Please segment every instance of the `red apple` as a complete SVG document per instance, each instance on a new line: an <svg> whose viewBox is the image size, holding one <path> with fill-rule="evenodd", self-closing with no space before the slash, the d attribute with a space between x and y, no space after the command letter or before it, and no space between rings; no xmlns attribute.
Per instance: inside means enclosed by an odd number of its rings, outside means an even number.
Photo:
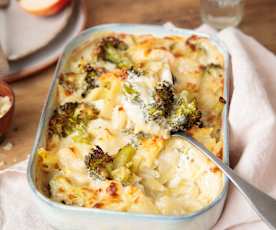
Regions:
<svg viewBox="0 0 276 230"><path fill-rule="evenodd" d="M20 0L19 3L22 8L26 11L34 15L41 16L49 16L55 14L61 10L68 4L70 3L70 0Z"/></svg>

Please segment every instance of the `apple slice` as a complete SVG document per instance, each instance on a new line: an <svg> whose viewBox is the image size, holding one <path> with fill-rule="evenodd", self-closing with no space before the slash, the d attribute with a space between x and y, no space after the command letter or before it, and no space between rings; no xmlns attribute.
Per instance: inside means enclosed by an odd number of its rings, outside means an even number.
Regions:
<svg viewBox="0 0 276 230"><path fill-rule="evenodd" d="M70 0L19 0L19 3L22 8L26 11L34 15L41 16L49 16L55 14L61 10L68 4L70 3Z"/></svg>

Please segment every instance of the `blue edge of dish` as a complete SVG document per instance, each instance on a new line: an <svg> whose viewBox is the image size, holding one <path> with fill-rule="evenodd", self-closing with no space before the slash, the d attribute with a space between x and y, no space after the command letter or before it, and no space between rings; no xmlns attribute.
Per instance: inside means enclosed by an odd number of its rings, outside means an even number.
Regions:
<svg viewBox="0 0 276 230"><path fill-rule="evenodd" d="M210 204L204 208L196 212L186 215L171 216L165 215L157 215L134 213L116 211L112 211L100 209L70 206L57 203L52 201L37 190L33 180L34 177L35 155L43 137L42 133L45 128L46 122L46 115L51 103L50 102L53 95L52 91L54 91L60 70L64 63L67 55L71 52L80 41L84 41L96 32L108 31L138 34L152 34L157 36L174 35L193 35L193 34L206 37L217 46L224 56L225 70L224 77L224 98L226 99L226 103L223 114L224 142L224 162L229 165L229 148L228 119L229 97L229 86L231 70L231 66L230 57L224 44L215 36L184 29L176 28L166 28L165 26L137 24L106 24L88 28L68 43L59 59L51 85L48 94L47 100L43 108L43 111L39 123L34 143L28 164L27 175L29 185L34 195L49 206L66 211L75 211L88 214L89 213L99 215L111 215L123 217L138 218L145 221L153 220L164 221L189 221L198 216L206 212L218 203L227 193L229 181L225 175L224 179L225 183L224 188L220 195Z"/></svg>

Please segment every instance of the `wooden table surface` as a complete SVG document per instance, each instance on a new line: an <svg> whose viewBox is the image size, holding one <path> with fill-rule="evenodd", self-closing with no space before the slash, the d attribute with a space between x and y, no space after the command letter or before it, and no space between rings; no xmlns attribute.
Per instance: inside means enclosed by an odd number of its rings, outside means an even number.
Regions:
<svg viewBox="0 0 276 230"><path fill-rule="evenodd" d="M86 0L88 8L88 18L87 27L99 24L116 22L141 23L147 23L160 24L169 21L180 27L187 28L195 28L201 24L199 12L199 0L134 0ZM0 146L0 161L6 162L1 168L5 167L8 165L24 159L30 153L43 104L45 100L50 82L53 75L54 65L40 73L35 75L30 78L11 84L16 96L16 109L13 127L9 134L7 139L14 145L11 151L5 151ZM276 0L245 0L245 15L239 29L254 37L267 48L276 53Z"/></svg>

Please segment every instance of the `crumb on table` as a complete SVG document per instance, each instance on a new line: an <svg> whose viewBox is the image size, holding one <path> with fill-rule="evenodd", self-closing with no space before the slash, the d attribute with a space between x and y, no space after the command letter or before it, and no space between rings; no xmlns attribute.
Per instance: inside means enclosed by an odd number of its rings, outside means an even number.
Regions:
<svg viewBox="0 0 276 230"><path fill-rule="evenodd" d="M2 149L6 151L10 151L13 147L13 144L10 142L6 142L2 144Z"/></svg>

